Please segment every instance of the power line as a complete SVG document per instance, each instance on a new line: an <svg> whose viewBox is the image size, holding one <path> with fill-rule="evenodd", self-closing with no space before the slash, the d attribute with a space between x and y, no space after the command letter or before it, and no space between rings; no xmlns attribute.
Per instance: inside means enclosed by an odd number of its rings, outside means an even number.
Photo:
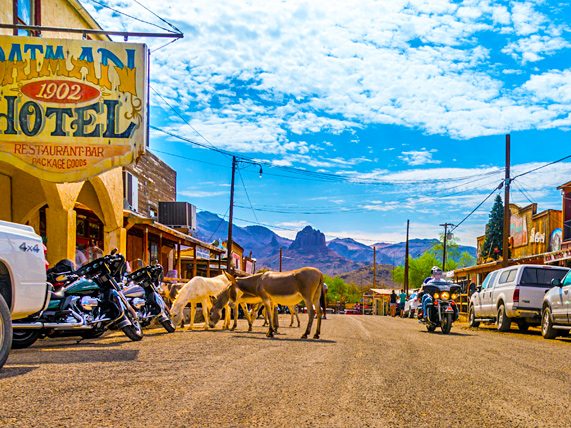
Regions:
<svg viewBox="0 0 571 428"><path fill-rule="evenodd" d="M132 0L134 1L138 4L157 18L169 26L176 32L182 34L182 31L181 31L170 22L160 16L147 7L139 1L137 0Z"/></svg>
<svg viewBox="0 0 571 428"><path fill-rule="evenodd" d="M126 13L118 9L116 9L103 3L98 1L99 0L89 0L92 2L104 8L106 8L114 12L127 17L133 19L142 23L150 25L168 32L173 34L173 31L156 24L139 18ZM177 32L180 33L180 31Z"/></svg>
<svg viewBox="0 0 571 428"><path fill-rule="evenodd" d="M540 166L529 170L519 174L511 178L511 182L512 181L518 178L537 171L544 168L571 158L571 155L568 155L564 157L554 161L546 163L546 164Z"/></svg>
<svg viewBox="0 0 571 428"><path fill-rule="evenodd" d="M243 179L242 175L240 171L240 168L238 168L238 174L242 183L247 199L255 219L256 219L257 222L259 222L256 212L256 211L253 206L251 201Z"/></svg>
<svg viewBox="0 0 571 428"><path fill-rule="evenodd" d="M207 242L212 242L212 239L214 236L218 231L223 222L226 217L228 213L228 208L226 212L221 218L219 222L217 227L210 237Z"/></svg>
<svg viewBox="0 0 571 428"><path fill-rule="evenodd" d="M455 230L462 224L481 207L490 197L503 187L503 180L497 187L492 190L474 209L466 216L451 229L450 232L452 232Z"/></svg>

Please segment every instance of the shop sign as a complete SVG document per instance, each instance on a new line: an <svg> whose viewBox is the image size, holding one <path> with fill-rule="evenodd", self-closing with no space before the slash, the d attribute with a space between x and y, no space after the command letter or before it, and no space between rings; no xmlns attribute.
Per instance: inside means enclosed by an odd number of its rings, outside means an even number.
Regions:
<svg viewBox="0 0 571 428"><path fill-rule="evenodd" d="M85 40L49 39L32 37L0 36L0 159L44 180L55 182L71 182L84 180L110 169L132 163L145 149L147 137L147 47L142 44L121 43Z"/></svg>
<svg viewBox="0 0 571 428"><path fill-rule="evenodd" d="M546 253L544 257L544 263L549 264L547 263L552 263L565 260L571 259L571 249L565 249L567 250L562 250L549 253Z"/></svg>
<svg viewBox="0 0 571 428"><path fill-rule="evenodd" d="M510 217L510 234L513 238L514 242L514 247L520 247L528 244L527 220L525 216L521 216L512 214Z"/></svg>
<svg viewBox="0 0 571 428"><path fill-rule="evenodd" d="M550 238L549 247L550 252L551 251L557 251L561 250L561 246L563 239L563 235L562 230L561 228L557 228L552 231Z"/></svg>
<svg viewBox="0 0 571 428"><path fill-rule="evenodd" d="M197 254L197 258L205 259L209 260L210 258L210 250L197 246L196 248Z"/></svg>

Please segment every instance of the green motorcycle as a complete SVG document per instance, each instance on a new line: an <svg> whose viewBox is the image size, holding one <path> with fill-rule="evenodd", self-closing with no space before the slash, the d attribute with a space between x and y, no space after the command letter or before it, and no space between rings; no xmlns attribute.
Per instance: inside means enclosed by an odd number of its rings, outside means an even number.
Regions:
<svg viewBox="0 0 571 428"><path fill-rule="evenodd" d="M119 254L111 254L90 262L76 271L69 269L61 269L61 262L59 268L48 272L48 282L59 287L58 291L50 291L50 299L46 309L32 316L13 322L13 331L12 348L28 348L40 338L48 337L77 336L85 338L94 338L100 336L109 329L120 329L133 341L142 340L143 334L136 312L120 291L120 287L115 279L125 268L125 258Z"/></svg>

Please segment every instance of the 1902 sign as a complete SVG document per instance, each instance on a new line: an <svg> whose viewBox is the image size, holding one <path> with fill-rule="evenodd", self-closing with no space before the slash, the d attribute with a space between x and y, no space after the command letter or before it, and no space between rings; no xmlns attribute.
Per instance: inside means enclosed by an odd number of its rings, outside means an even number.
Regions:
<svg viewBox="0 0 571 428"><path fill-rule="evenodd" d="M0 36L0 160L6 161L42 179L55 182L80 181L115 167L130 164L144 151L147 137L146 115L148 55L146 45L96 41Z"/></svg>

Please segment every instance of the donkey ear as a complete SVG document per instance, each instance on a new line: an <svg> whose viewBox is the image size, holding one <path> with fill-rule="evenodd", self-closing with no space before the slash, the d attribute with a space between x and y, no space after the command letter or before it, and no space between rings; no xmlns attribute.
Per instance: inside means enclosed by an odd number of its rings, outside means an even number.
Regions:
<svg viewBox="0 0 571 428"><path fill-rule="evenodd" d="M235 283L235 277L230 274L226 271L223 271L224 274L229 281L233 284Z"/></svg>

